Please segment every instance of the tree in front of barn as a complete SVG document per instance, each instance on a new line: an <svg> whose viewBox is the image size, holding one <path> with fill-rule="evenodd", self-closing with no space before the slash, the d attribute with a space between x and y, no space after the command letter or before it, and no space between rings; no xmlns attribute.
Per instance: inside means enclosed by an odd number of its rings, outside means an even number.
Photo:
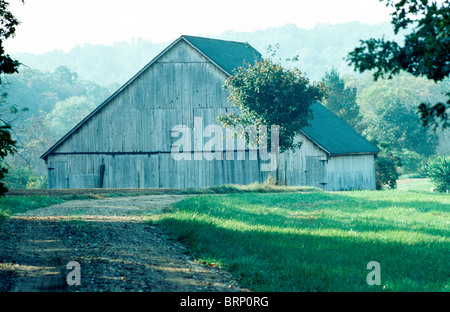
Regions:
<svg viewBox="0 0 450 312"><path fill-rule="evenodd" d="M313 117L309 106L323 98L326 89L322 83L311 83L297 68L287 69L280 64L266 58L251 64L246 64L236 70L234 74L226 80L224 88L229 91L229 102L240 109L240 114L231 113L219 115L218 120L226 127L235 127L239 125L243 127L253 126L257 132L263 127L267 127L267 146L271 146L271 133L270 129L272 125L279 126L279 139L278 146L281 153L288 150L294 150L301 147L302 142L296 142L295 137L299 134L301 129L309 125L308 121Z"/></svg>
<svg viewBox="0 0 450 312"><path fill-rule="evenodd" d="M9 10L9 3L3 0L0 0L0 78L0 85L3 83L2 79L4 75L16 73L20 64L19 62L13 59L5 52L4 45L4 41L9 38L14 36L17 24L19 26L19 21L15 18ZM4 195L7 190L2 181L5 174L9 171L3 165L3 159L9 154L14 152L15 141L11 138L11 126L9 121L4 117L7 115L13 113L17 113L17 109L15 106L5 107L5 103L6 93L2 93L0 105L2 106L2 111L0 117L1 124L0 125L0 159L2 163L0 166L0 195Z"/></svg>

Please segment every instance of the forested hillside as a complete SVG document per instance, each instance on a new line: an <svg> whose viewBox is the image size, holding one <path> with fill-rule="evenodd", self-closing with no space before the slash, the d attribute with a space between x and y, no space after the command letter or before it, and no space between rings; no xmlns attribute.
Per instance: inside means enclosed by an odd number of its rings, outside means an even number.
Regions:
<svg viewBox="0 0 450 312"><path fill-rule="evenodd" d="M371 37L393 37L390 24L366 25L357 22L337 25L320 24L310 30L304 30L292 25L246 33L227 32L216 37L223 39L248 42L266 57L269 45L276 52L275 59L286 66L293 66L284 60L299 55L299 62L293 63L313 81L323 81L330 89L330 95L322 101L326 106L367 138L385 148L398 161L396 170L401 174L419 174L427 158L437 154L450 154L450 133L433 133L422 128L415 110L422 101L436 102L443 99L443 93L450 89L450 82L446 80L438 84L424 78L417 78L403 73L391 80L380 80L375 83L369 74L359 75L346 65L345 56L358 45L360 39L367 39ZM18 73L4 78L1 92L8 94L1 100L14 109L4 117L12 121L13 134L17 142L17 152L5 160L9 171L5 181L9 188L46 187L47 168L40 157L45 151L167 46L170 42L155 44L145 39L137 39L129 42L120 42L111 46L91 45L77 46L68 52L55 51L39 55L23 53L13 55L23 64Z"/></svg>
<svg viewBox="0 0 450 312"><path fill-rule="evenodd" d="M226 32L216 37L222 39L249 43L264 55L269 45L273 47L280 46L276 56L284 60L299 54L299 66L309 78L316 81L320 80L326 70L334 66L342 73L349 73L353 71L344 60L348 52L358 45L358 40L384 36L388 39L394 37L390 24L369 25L355 22L335 25L327 24L319 24L309 30L301 29L292 24L277 28L270 28L253 32ZM119 42L111 46L95 45L89 44L75 47L66 53L62 51L55 51L39 55L20 53L12 55L26 65L42 71L52 71L60 66L65 66L78 74L80 78L89 80L100 85L108 85L112 83L124 83L168 45L172 41L155 44L148 39L134 39L129 42Z"/></svg>

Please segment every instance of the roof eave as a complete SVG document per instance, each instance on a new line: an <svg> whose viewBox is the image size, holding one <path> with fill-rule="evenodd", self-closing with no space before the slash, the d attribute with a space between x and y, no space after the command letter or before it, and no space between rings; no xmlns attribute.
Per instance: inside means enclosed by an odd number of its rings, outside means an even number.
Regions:
<svg viewBox="0 0 450 312"><path fill-rule="evenodd" d="M306 137L311 141L318 147L322 150L329 155L332 155L332 153L326 149L326 148L321 145L309 135L305 132L302 130L300 130L301 135L302 134Z"/></svg>
<svg viewBox="0 0 450 312"><path fill-rule="evenodd" d="M374 152L356 152L338 153L330 154L330 157L346 156L350 156L355 155L355 156L360 155L376 155L380 152L378 151L379 152L372 151Z"/></svg>

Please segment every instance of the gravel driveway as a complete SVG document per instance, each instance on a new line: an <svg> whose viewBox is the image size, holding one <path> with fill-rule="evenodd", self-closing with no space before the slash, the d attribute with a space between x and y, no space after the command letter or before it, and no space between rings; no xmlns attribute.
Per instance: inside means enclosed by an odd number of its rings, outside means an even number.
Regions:
<svg viewBox="0 0 450 312"><path fill-rule="evenodd" d="M15 292L71 291L90 292L172 292L244 291L232 277L225 271L197 263L188 256L185 247L177 242L168 240L160 230L144 221L143 214L158 212L187 195L148 195L140 196L68 201L64 203L16 215L4 222L0 228L0 291ZM68 285L66 277L73 270L65 268L71 260L80 263L80 285Z"/></svg>

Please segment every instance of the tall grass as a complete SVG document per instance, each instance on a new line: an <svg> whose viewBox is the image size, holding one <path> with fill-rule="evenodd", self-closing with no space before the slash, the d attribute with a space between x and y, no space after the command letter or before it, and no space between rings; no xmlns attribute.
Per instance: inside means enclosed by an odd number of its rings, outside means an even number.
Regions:
<svg viewBox="0 0 450 312"><path fill-rule="evenodd" d="M450 291L450 280L448 266L450 258L449 249L450 199L448 195L396 190L383 191L359 191L336 193L316 192L265 194L248 193L217 196L211 195L192 197L175 204L170 212L157 216L152 221L164 228L175 238L187 244L195 258L201 261L228 269L240 279L243 285L255 291ZM381 266L381 285L368 285L366 279L369 272L366 268L369 261L378 261Z"/></svg>

